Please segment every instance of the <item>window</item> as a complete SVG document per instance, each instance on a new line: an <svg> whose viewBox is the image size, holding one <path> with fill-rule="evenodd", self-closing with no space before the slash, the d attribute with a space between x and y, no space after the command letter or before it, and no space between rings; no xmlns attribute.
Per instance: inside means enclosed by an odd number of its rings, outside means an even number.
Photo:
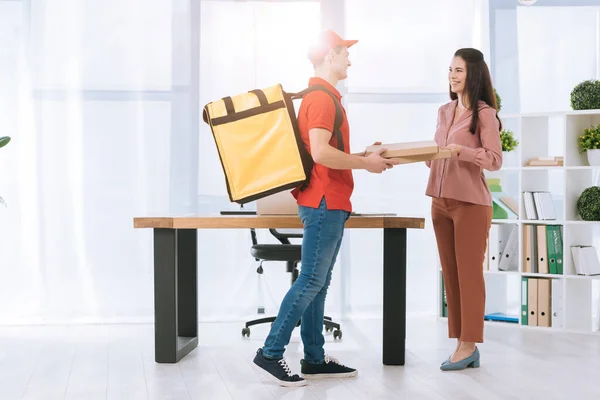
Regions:
<svg viewBox="0 0 600 400"><path fill-rule="evenodd" d="M361 0L347 0L345 4L346 10L346 37L359 40L358 44L351 48L351 59L352 65L347 84L349 92L447 92L447 69L453 54L459 47L470 47L473 42L474 0L455 2L444 0L412 1L409 8L404 2L393 0L380 0L375 7L371 2Z"/></svg>
<svg viewBox="0 0 600 400"><path fill-rule="evenodd" d="M575 85L584 80L598 78L598 58L599 46L597 35L598 24L597 20L600 8L596 7L517 7L517 14L519 73L521 112L539 112L570 110L570 94Z"/></svg>
<svg viewBox="0 0 600 400"><path fill-rule="evenodd" d="M320 30L320 4L316 2L287 2L283 3L261 2L235 2L203 1L201 5L200 92L200 106L228 95L243 93L256 88L266 87L281 83L287 91L299 91L307 86L309 78L312 74L312 67L306 56L310 44L317 36ZM199 191L201 196L207 196L220 204L229 203L224 176L212 134L208 125L201 121L199 136ZM236 26L236 34L232 35L231 26Z"/></svg>
<svg viewBox="0 0 600 400"><path fill-rule="evenodd" d="M70 87L87 90L171 90L171 19L171 0L106 0L99 2L87 2L67 0L31 1L32 54L35 71L35 88L40 89L66 89Z"/></svg>

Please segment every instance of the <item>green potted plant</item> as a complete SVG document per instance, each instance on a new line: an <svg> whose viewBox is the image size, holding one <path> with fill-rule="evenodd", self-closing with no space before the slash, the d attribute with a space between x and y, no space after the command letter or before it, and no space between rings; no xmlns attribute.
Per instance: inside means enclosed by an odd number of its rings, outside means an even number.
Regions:
<svg viewBox="0 0 600 400"><path fill-rule="evenodd" d="M494 89L495 96L496 98L497 108L497 112L500 112L501 108L501 98L495 88Z"/></svg>
<svg viewBox="0 0 600 400"><path fill-rule="evenodd" d="M515 154L514 152L519 143L516 139L513 132L509 129L503 129L500 134L501 141L503 154L503 163L510 164L516 164L516 158L511 156Z"/></svg>
<svg viewBox="0 0 600 400"><path fill-rule="evenodd" d="M4 147L5 146L10 142L11 138L7 136L3 137L0 137L0 148ZM6 204L1 196L0 197L0 204L6 205Z"/></svg>
<svg viewBox="0 0 600 400"><path fill-rule="evenodd" d="M505 152L511 152L515 150L519 143L515 138L514 134L511 130L507 129L503 129L500 134L501 141L502 145L502 151Z"/></svg>
<svg viewBox="0 0 600 400"><path fill-rule="evenodd" d="M592 166L600 166L600 124L590 127L584 129L583 133L579 136L578 141L578 145L580 153L586 152L589 165Z"/></svg>
<svg viewBox="0 0 600 400"><path fill-rule="evenodd" d="M587 80L581 82L574 87L570 95L570 102L573 110L577 110L600 109L600 81L593 79Z"/></svg>
<svg viewBox="0 0 600 400"><path fill-rule="evenodd" d="M577 204L577 210L579 214L584 221L600 221L600 186L592 186L585 189L582 193L578 199Z"/></svg>

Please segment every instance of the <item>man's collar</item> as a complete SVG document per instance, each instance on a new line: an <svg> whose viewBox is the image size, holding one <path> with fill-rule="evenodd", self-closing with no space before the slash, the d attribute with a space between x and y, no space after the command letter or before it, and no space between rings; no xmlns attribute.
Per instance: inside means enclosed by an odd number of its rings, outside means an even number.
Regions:
<svg viewBox="0 0 600 400"><path fill-rule="evenodd" d="M309 80L309 86L317 84L320 84L324 86L328 89L340 100L342 96L340 92L330 83L324 79L323 79L319 77L311 77Z"/></svg>

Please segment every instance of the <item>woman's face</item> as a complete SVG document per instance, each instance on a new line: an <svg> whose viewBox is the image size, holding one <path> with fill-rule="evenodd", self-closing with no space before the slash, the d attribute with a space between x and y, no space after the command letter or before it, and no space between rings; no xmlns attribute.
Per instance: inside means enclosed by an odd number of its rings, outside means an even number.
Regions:
<svg viewBox="0 0 600 400"><path fill-rule="evenodd" d="M452 92L459 94L463 92L465 88L467 75L466 62L460 57L453 57L449 70L448 76L449 82Z"/></svg>

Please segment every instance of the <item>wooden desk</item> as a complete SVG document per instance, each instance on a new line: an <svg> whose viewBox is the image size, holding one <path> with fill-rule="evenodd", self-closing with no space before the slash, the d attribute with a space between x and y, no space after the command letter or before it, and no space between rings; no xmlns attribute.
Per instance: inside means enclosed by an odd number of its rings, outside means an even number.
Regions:
<svg viewBox="0 0 600 400"><path fill-rule="evenodd" d="M152 228L154 232L154 297L155 319L155 362L160 363L176 363L198 345L197 284L197 266L198 260L197 229L302 228L302 224L298 216L218 216L157 217L134 218L134 228ZM389 216L351 216L346 223L346 229L383 229L383 365L405 365L406 302L406 257L407 229L424 229L424 219Z"/></svg>

